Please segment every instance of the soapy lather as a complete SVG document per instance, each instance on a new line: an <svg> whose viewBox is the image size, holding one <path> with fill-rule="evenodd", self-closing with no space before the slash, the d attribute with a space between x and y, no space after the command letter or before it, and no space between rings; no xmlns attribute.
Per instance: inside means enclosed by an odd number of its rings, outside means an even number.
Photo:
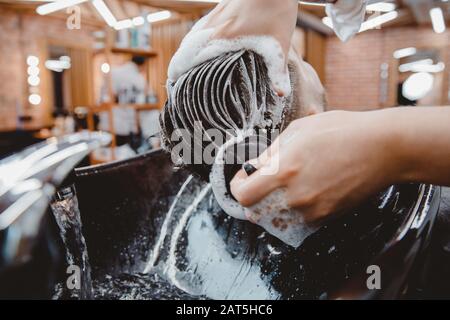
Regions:
<svg viewBox="0 0 450 320"><path fill-rule="evenodd" d="M243 50L247 50L252 51L262 56L267 67L269 77L273 86L273 90L285 97L291 95L291 88L289 74L287 67L285 63L286 59L280 44L275 38L268 36L245 36L232 39L210 39L216 29L212 28L202 29L208 19L208 15L197 22L192 29L183 40L179 48L173 57L169 65L168 72L169 82L176 82L180 76L196 66L227 53Z"/></svg>

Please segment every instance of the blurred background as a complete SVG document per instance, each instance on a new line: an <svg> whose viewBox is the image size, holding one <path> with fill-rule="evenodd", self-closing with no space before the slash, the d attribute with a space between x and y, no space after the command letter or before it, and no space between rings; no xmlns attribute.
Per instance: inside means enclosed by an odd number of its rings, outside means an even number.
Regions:
<svg viewBox="0 0 450 320"><path fill-rule="evenodd" d="M102 163L125 158L159 147L158 134L158 115L166 100L165 87L168 63L184 36L195 22L215 6L218 1L128 0L75 0L41 1L0 0L0 158L37 141L79 130L105 130L114 134L111 146L97 151L91 158L92 163ZM443 0L398 0L373 3L369 5L366 20L357 36L344 45L334 34L330 22L325 16L324 6L299 2L298 25L293 40L298 51L317 71L327 90L329 109L367 110L406 105L416 106L447 105L449 100L449 32L446 27L448 23L450 4Z"/></svg>

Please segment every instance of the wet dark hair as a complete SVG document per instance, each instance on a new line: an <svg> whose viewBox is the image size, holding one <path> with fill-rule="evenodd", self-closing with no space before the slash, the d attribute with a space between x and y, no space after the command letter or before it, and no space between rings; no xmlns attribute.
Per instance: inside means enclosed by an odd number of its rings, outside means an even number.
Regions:
<svg viewBox="0 0 450 320"><path fill-rule="evenodd" d="M134 63L139 66L143 65L146 62L147 58L143 56L135 55L134 55L131 60Z"/></svg>
<svg viewBox="0 0 450 320"><path fill-rule="evenodd" d="M167 151L171 152L175 146L181 142L173 137L178 135L177 129L186 129L187 133L193 133L198 129L203 133L209 129L218 129L228 138L235 136L237 131L243 129L268 130L283 129L284 107L290 103L289 98L281 98L277 96L271 87L266 65L262 57L252 51L242 50L241 51L228 53L203 63L193 68L179 78L176 82L167 84L168 98L160 117L162 145ZM210 170L210 165L204 163L186 164L180 161L177 165L185 165L192 171L197 173L207 181ZM202 151L213 141L206 139L200 146ZM192 159L194 159L194 147L192 147ZM259 121L250 121L256 117ZM185 137L181 137L186 144ZM195 140L191 145L199 141Z"/></svg>

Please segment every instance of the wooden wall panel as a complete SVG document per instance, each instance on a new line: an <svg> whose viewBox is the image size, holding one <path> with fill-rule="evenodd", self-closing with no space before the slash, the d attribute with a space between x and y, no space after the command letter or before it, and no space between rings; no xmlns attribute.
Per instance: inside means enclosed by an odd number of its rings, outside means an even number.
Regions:
<svg viewBox="0 0 450 320"><path fill-rule="evenodd" d="M316 71L319 77L323 84L325 81L325 54L326 38L318 33L309 29L306 33L306 49L305 60L312 65L312 66Z"/></svg>
<svg viewBox="0 0 450 320"><path fill-rule="evenodd" d="M70 56L72 60L72 68L69 70L71 86L71 107L74 108L78 106L90 106L94 104L93 79L93 74L92 51L88 49L76 48L70 48Z"/></svg>
<svg viewBox="0 0 450 320"><path fill-rule="evenodd" d="M178 48L184 36L188 33L192 26L194 19L189 17L183 17L171 20L158 24L152 26L152 49L157 50L158 56L150 60L149 67L149 82L150 86L155 92L159 100L160 108L162 108L167 98L165 85L166 85L168 66L172 57Z"/></svg>

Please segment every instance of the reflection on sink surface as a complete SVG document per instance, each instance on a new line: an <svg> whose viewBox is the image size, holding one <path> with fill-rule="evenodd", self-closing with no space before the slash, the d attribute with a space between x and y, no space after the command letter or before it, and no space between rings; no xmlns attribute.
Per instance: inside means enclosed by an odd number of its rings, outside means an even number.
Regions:
<svg viewBox="0 0 450 320"><path fill-rule="evenodd" d="M418 244L424 241L434 220L440 190L430 186L411 184L391 187L345 215L325 225L296 249L284 244L257 226L231 218L222 211L213 196L210 186L182 170L174 171L168 156L159 150L126 161L76 170L76 183L83 228L93 272L94 298L114 299L180 297L222 299L271 299L334 298L337 291L340 296L370 297L359 284L365 286L366 266L375 262L392 269L386 277L386 292L397 296L404 287L412 265L408 262L400 269L398 262L421 253ZM375 294L383 295L382 290Z"/></svg>
<svg viewBox="0 0 450 320"><path fill-rule="evenodd" d="M3 167L29 159L44 159L49 166L32 166L37 173L33 181L47 185L48 195L21 212L17 219L12 219L20 190L24 193L35 191L38 184L11 184L0 199L0 215L3 227L0 231L0 297L17 298L49 298L56 279L61 282L54 294L54 298L115 299L161 299L166 298L223 299L382 298L401 298L405 288L413 288L422 264L422 254L427 246L440 198L440 189L432 186L413 184L393 186L370 199L365 204L330 222L313 234L297 249L286 245L251 223L231 218L222 211L212 193L210 186L183 170L174 170L169 156L158 150L121 161L77 169L66 182L74 183L75 188L60 188L52 206L53 212L46 208L49 198L74 166L98 143L97 139L69 157L55 157L62 151L75 146L86 146L86 137L76 135L67 140L56 140L35 146L0 163ZM383 271L382 290L371 291L366 288L367 265L378 264ZM82 274L82 289L67 291L67 265L79 266ZM8 174L19 176L20 171L8 170ZM53 145L58 147L53 151L49 150Z"/></svg>

